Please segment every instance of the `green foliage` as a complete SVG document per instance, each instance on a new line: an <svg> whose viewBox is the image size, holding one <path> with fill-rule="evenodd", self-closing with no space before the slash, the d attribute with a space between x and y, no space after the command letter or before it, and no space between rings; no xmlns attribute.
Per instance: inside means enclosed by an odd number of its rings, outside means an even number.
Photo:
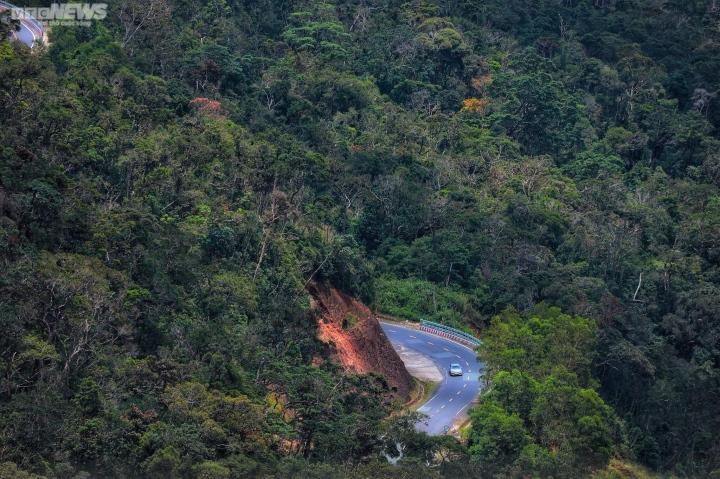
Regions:
<svg viewBox="0 0 720 479"><path fill-rule="evenodd" d="M0 41L5 41L9 39L14 33L20 30L21 26L20 21L11 17L11 10L3 10L0 14Z"/></svg>
<svg viewBox="0 0 720 479"><path fill-rule="evenodd" d="M143 464L143 471L150 477L156 478L176 476L180 465L180 458L178 452L171 446L166 447L166 448L155 451Z"/></svg>
<svg viewBox="0 0 720 479"><path fill-rule="evenodd" d="M502 408L490 402L485 402L471 413L473 424L468 440L470 444L469 451L473 459L494 468L501 469L513 464L518 458L524 447L529 443L531 439L523 424L523 420L516 414L509 414Z"/></svg>
<svg viewBox="0 0 720 479"><path fill-rule="evenodd" d="M458 290L440 286L429 281L406 279L402 280L390 277L382 277L376 281L376 287L377 293L376 306L379 311L392 316L413 321L418 321L422 319L435 321L462 328L465 324L464 318L471 313L472 304L468 295Z"/></svg>
<svg viewBox="0 0 720 479"><path fill-rule="evenodd" d="M298 51L307 51L318 55L325 60L345 57L346 51L342 45L350 37L342 23L336 20L335 7L332 3L312 2L308 10L293 12L290 16L293 25L286 29L280 36Z"/></svg>
<svg viewBox="0 0 720 479"><path fill-rule="evenodd" d="M703 2L658 2L489 0L482 2L320 2L129 0L110 7L109 17L86 28L54 26L48 49L0 41L0 451L1 475L63 477L464 477L480 474L579 477L603 468L610 453L633 458L656 470L704 478L719 469L720 299L720 142L718 9ZM465 448L448 438L432 439L414 433L411 420L390 426L384 420L392 410L387 384L377 377L350 377L328 364L309 314L305 286L312 281L329 283L399 318L428 319L483 332L490 384L471 431L471 462ZM396 454L390 437L406 444L406 456L395 468L382 453ZM0 39L16 26L0 18Z"/></svg>
<svg viewBox="0 0 720 479"><path fill-rule="evenodd" d="M591 320L562 313L559 308L542 306L525 318L513 310L507 310L492 320L490 327L484 334L480 353L493 370L500 371L524 370L532 377L547 377L554 368L562 367L576 374L583 384L591 384L591 366L596 343L596 328Z"/></svg>
<svg viewBox="0 0 720 479"><path fill-rule="evenodd" d="M510 309L495 317L483 338L480 355L487 361L489 389L481 396L481 405L470 413L473 421L468 441L470 454L488 473L499 474L529 471L534 474L572 477L578 470L587 472L605 467L617 444L616 419L612 410L598 394L591 376L591 356L595 348L595 329L588 319L562 314L558 308L541 307L537 313L525 318Z"/></svg>
<svg viewBox="0 0 720 479"><path fill-rule="evenodd" d="M44 477L40 475L35 474L24 471L18 468L17 465L11 462L0 463L0 478L5 479L40 479Z"/></svg>

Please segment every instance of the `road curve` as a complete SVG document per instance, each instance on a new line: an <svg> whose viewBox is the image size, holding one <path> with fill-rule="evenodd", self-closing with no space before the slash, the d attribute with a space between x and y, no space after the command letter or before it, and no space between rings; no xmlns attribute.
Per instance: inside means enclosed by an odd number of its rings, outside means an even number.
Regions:
<svg viewBox="0 0 720 479"><path fill-rule="evenodd" d="M484 364L477 360L476 353L468 347L438 336L394 323L381 322L384 331L396 349L401 345L414 350L421 354L428 356L438 367L443 374L443 379L431 399L417 410L429 417L417 425L418 430L424 431L431 435L439 435L448 432L455 421L467 415L467 409L480 392L480 376L484 368ZM448 372L450 364L456 362L461 365L465 374L461 377L449 377Z"/></svg>
<svg viewBox="0 0 720 479"><path fill-rule="evenodd" d="M36 42L43 42L44 31L42 25L34 19L28 16L29 17L20 19L20 30L12 34L11 39L20 41L29 47L32 48ZM14 5L0 0L0 12L9 9L18 9Z"/></svg>

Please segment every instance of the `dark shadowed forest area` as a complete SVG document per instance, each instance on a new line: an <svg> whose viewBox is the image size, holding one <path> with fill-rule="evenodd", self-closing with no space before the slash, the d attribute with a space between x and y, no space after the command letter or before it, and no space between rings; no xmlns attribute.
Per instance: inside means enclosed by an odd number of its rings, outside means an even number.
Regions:
<svg viewBox="0 0 720 479"><path fill-rule="evenodd" d="M567 478L720 477L720 3L715 0L111 0L105 18L84 26L53 26L46 46L0 41L0 478L129 478L542 477ZM389 316L413 321L427 319L479 334L486 386L460 438L420 434L381 374L349 374L330 360L331 347L319 340L307 290L309 283L327 284ZM8 39L15 26L6 12L0 20L0 38ZM396 465L387 460L401 443L404 450Z"/></svg>

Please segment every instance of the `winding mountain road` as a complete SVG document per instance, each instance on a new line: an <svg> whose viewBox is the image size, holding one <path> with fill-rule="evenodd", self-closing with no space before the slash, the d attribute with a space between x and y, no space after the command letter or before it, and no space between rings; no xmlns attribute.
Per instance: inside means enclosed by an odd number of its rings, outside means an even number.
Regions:
<svg viewBox="0 0 720 479"><path fill-rule="evenodd" d="M21 42L32 48L36 42L43 42L44 33L44 29L41 24L34 19L29 17L20 19L20 30L12 34L11 38ZM0 0L0 12L5 10L18 9L18 7L6 2Z"/></svg>
<svg viewBox="0 0 720 479"><path fill-rule="evenodd" d="M381 326L395 348L409 348L430 358L443 374L443 379L432 398L417 410L429 417L417 425L418 430L424 431L431 435L440 435L448 432L455 422L467 416L467 409L480 393L480 377L485 365L478 360L475 352L469 348L453 341L428 333L393 323L381 322ZM451 363L459 363L463 369L463 376L449 377L448 370Z"/></svg>

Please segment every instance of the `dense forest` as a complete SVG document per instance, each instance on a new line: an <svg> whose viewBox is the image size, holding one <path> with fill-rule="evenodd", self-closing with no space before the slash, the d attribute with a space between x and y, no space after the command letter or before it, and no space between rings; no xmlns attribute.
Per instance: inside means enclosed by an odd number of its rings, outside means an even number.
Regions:
<svg viewBox="0 0 720 479"><path fill-rule="evenodd" d="M114 0L105 19L84 27L53 27L49 46L0 42L0 478L162 477L166 478L325 477L620 477L630 469L689 478L720 475L720 52L720 4L713 0ZM318 341L306 289L310 280L331 285L389 315L411 320L430 319L480 334L487 386L461 439L418 434L380 375L348 375L327 360L328 346ZM384 457L403 443L405 456L394 466ZM0 37L13 29L5 19Z"/></svg>

